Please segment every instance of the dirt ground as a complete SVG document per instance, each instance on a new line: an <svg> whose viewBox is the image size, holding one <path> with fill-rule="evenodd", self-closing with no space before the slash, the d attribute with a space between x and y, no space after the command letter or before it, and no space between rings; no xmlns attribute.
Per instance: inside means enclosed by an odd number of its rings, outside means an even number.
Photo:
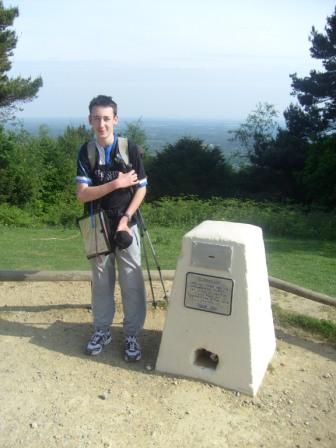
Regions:
<svg viewBox="0 0 336 448"><path fill-rule="evenodd" d="M154 370L166 310L148 308L148 315L142 336L143 358L139 363L128 364L123 361L122 348L121 313L117 314L113 328L114 342L98 357L89 357L84 354L83 349L91 332L90 289L88 282L30 282L4 283L0 284L0 448L29 447L34 448L59 447L79 448L94 447L100 448L231 447L286 447L290 448L319 447L336 448L336 348L314 339L305 333L286 328L276 327L277 350L256 397L254 398L192 379L175 377L159 373ZM312 315L336 320L336 309L272 289L272 300L284 307ZM156 285L158 298L162 292Z"/></svg>

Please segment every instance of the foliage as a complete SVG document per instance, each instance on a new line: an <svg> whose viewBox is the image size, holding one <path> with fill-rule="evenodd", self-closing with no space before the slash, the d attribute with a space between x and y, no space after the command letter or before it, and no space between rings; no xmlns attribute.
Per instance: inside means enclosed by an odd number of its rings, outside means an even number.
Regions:
<svg viewBox="0 0 336 448"><path fill-rule="evenodd" d="M92 137L91 131L84 126L80 126L76 128L68 126L63 135L59 136L56 140L50 137L48 134L40 136L38 144L42 145L40 151L43 156L44 172L44 178L42 190L42 199L46 204L61 205L60 198L64 199L68 202L74 200L74 180L76 171L77 153L80 145Z"/></svg>
<svg viewBox="0 0 336 448"><path fill-rule="evenodd" d="M142 157L146 172L150 172L154 157L154 156L150 154L149 150L149 146L147 140L146 132L141 117L137 120L132 122L126 122L126 128L124 133L126 137L133 141L139 146L141 155Z"/></svg>
<svg viewBox="0 0 336 448"><path fill-rule="evenodd" d="M233 140L237 140L247 151L251 163L262 166L264 165L263 157L274 140L274 137L278 128L277 118L278 114L273 105L266 103L258 103L255 110L252 111L248 116L245 122L240 125L238 129L232 131L233 136Z"/></svg>
<svg viewBox="0 0 336 448"><path fill-rule="evenodd" d="M7 205L9 204L3 203L5 204L0 204L0 225L3 226L31 227L35 227L36 223L38 226L37 221L35 217L29 212L31 211L24 210L18 207Z"/></svg>
<svg viewBox="0 0 336 448"><path fill-rule="evenodd" d="M239 141L248 152L250 164L242 167L239 173L239 180L236 194L241 197L248 197L257 199L282 200L294 199L299 202L303 200L303 194L301 186L297 179L297 173L303 169L306 157L308 144L306 136L306 123L303 118L301 110L295 106L291 105L284 114L287 124L287 129L281 129L276 120L277 113L273 105L266 103L257 105L256 109L249 114L246 120L237 130L233 131L234 139Z"/></svg>
<svg viewBox="0 0 336 448"><path fill-rule="evenodd" d="M232 168L226 161L218 146L213 147L205 144L201 140L185 137L180 139L174 144L169 144L165 146L163 150L156 155L149 167L148 172L150 182L149 193L151 198L157 198L163 196L173 196L196 195L200 198L207 198L216 195L230 196L231 188Z"/></svg>
<svg viewBox="0 0 336 448"><path fill-rule="evenodd" d="M269 166L247 165L236 171L227 163L219 148L206 145L200 140L189 138L180 139L173 145L167 145L164 150L151 159L146 171L149 175L149 193L146 201L155 200L152 204L146 203L143 208L153 222L162 225L169 223L193 225L205 219L234 220L259 225L269 234L315 237L320 234L325 238L334 238L336 228L334 215L308 211L303 208L276 204L264 200L281 200L293 197L294 188L290 182L297 182L305 191L306 199L315 204L321 203L332 211L335 200L333 185L335 142L332 136L313 143L306 143L309 163L303 160L295 151L296 145L295 135L278 130L278 135L272 142L277 152L268 162ZM68 127L62 135L56 138L50 136L47 128L42 126L38 135L33 136L21 129L11 132L0 130L0 202L3 206L0 222L11 225L13 221L12 216L16 215L17 225L51 225L74 226L77 217L81 215L82 209L75 196L75 180L77 152L81 144L91 138L91 131L83 126L76 128ZM245 199L251 196L254 200L223 199L234 196ZM17 207L19 211L8 206Z"/></svg>
<svg viewBox="0 0 336 448"><path fill-rule="evenodd" d="M325 128L325 120L321 117L317 108L313 106L308 113L303 110L299 105L290 104L288 108L284 112L284 116L286 123L286 127L289 134L294 136L303 143L309 143L314 141L321 133Z"/></svg>
<svg viewBox="0 0 336 448"><path fill-rule="evenodd" d="M336 134L324 138L309 147L307 159L305 166L301 174L301 178L306 194L307 199L311 202L329 207L335 207L336 201L336 184L335 180L336 166Z"/></svg>
<svg viewBox="0 0 336 448"><path fill-rule="evenodd" d="M148 146L146 134L141 117L137 120L132 122L126 122L125 136L136 143L143 151L143 152L147 152L148 150Z"/></svg>
<svg viewBox="0 0 336 448"><path fill-rule="evenodd" d="M50 224L73 225L80 212L81 208L75 198L75 180L77 154L80 144L91 138L91 131L82 126L77 128L69 127L65 130L64 134L56 138L51 137L47 128L42 126L37 136L33 136L22 130L14 132L6 132L0 129L0 204L6 204L19 207L23 210L27 210L41 222ZM22 222L19 218L18 226Z"/></svg>
<svg viewBox="0 0 336 448"><path fill-rule="evenodd" d="M276 111L271 104L259 104L242 125L234 132L234 139L238 140L248 153L250 165L241 168L236 192L237 196L282 201L293 200L300 203L313 203L335 208L336 203L334 178L332 174L335 170L335 143L331 136L336 123L336 97L334 85L336 84L336 8L333 16L327 18L326 35L320 34L313 27L310 39L312 43L311 52L312 57L322 60L325 71L319 72L312 70L309 77L301 79L295 74L291 75L292 80L293 94L297 96L301 106L291 104L284 113L287 128L283 129L276 125Z"/></svg>
<svg viewBox="0 0 336 448"><path fill-rule="evenodd" d="M11 79L7 74L10 70L12 66L10 59L13 55L13 51L17 43L17 37L14 31L8 28L12 26L15 19L19 13L18 8L13 7L5 8L2 1L0 0L0 122L5 122L12 118L13 114L17 109L19 104L29 101L36 97L38 91L42 85L42 78L40 77L33 79L30 77L26 79L19 76Z"/></svg>
<svg viewBox="0 0 336 448"><path fill-rule="evenodd" d="M143 214L150 225L171 226L185 226L192 227L205 220L221 220L251 224L259 226L263 229L264 234L268 236L288 236L302 238L336 239L336 215L334 211L328 213L317 209L310 210L300 206L280 204L266 201L260 202L249 200L214 198L203 200L193 197L182 198L184 197L170 198L166 197L150 203L146 203L142 206Z"/></svg>
<svg viewBox="0 0 336 448"><path fill-rule="evenodd" d="M336 77L336 7L334 14L327 18L327 23L325 29L325 34L319 33L313 26L311 33L310 40L312 44L310 51L312 57L321 60L325 71L321 71L311 70L310 75L303 78L299 78L296 73L291 75L292 81L293 92L297 97L304 110L309 113L318 111L321 116L321 119L325 120L325 124L334 127L336 123L336 93L335 89Z"/></svg>
<svg viewBox="0 0 336 448"><path fill-rule="evenodd" d="M19 133L6 133L0 130L0 143L1 147L0 156L0 202L7 202L19 206L23 206L38 196L39 186L39 170L36 161L35 154L30 151L30 138L28 134L23 131Z"/></svg>

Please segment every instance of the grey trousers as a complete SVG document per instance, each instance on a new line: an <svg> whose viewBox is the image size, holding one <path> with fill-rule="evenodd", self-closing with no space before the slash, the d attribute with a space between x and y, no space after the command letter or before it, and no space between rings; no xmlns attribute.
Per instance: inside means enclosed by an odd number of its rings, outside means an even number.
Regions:
<svg viewBox="0 0 336 448"><path fill-rule="evenodd" d="M95 330L106 330L111 326L115 312L115 262L117 263L124 315L123 326L124 336L130 336L137 335L142 328L144 324L146 313L146 299L144 283L141 266L141 256L139 232L137 226L132 226L133 237L133 241L130 247L122 250L116 249L115 253L91 259L92 279L92 302L93 324Z"/></svg>

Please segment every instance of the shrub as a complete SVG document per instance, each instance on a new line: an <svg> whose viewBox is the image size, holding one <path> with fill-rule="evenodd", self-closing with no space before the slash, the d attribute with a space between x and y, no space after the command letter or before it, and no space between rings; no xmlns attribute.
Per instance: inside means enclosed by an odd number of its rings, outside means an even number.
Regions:
<svg viewBox="0 0 336 448"><path fill-rule="evenodd" d="M259 202L248 200L214 198L203 201L193 197L185 198L163 198L158 201L144 204L142 208L145 219L152 225L175 226L187 226L191 228L205 220L220 220L250 224L260 226L266 235L309 238L336 239L336 212L325 212L317 209L307 210L301 206L280 204L269 202Z"/></svg>
<svg viewBox="0 0 336 448"><path fill-rule="evenodd" d="M0 204L0 225L8 226L27 227L34 227L38 225L38 220L32 215L28 211L21 209L17 207L11 206L5 203L6 204Z"/></svg>

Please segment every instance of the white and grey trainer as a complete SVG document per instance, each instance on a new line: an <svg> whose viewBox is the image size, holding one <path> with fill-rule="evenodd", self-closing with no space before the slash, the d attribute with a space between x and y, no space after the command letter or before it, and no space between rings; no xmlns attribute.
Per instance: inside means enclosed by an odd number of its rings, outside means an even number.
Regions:
<svg viewBox="0 0 336 448"><path fill-rule="evenodd" d="M129 336L125 339L124 356L125 361L139 361L141 358L141 349L139 344L135 336Z"/></svg>
<svg viewBox="0 0 336 448"><path fill-rule="evenodd" d="M112 338L111 334L109 330L104 331L102 330L98 330L93 333L93 334L89 342L86 347L86 353L89 355L96 355L100 354L104 347L105 346L111 343L112 339Z"/></svg>

